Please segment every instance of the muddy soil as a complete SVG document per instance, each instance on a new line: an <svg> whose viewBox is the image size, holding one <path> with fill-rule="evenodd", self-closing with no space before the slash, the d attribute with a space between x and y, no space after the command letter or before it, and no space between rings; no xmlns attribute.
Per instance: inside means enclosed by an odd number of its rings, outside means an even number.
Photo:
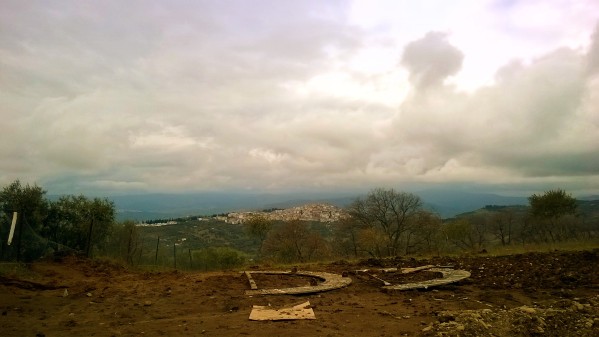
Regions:
<svg viewBox="0 0 599 337"><path fill-rule="evenodd" d="M159 272L132 271L106 262L67 258L60 262L40 262L29 265L29 271L0 276L0 336L279 336L532 336L599 336L599 249L594 251L535 253L498 257L476 256L455 258L366 260L354 265L344 261L310 266L311 270L340 273L349 270L353 283L348 287L323 293L300 296L283 295L247 296L243 292L250 288L246 276L238 271L213 273ZM428 264L447 266L470 271L472 276L455 284L419 291L383 292L376 280L350 273L355 269L389 267L414 267ZM248 320L252 305L270 305L275 308L295 305L310 300L317 320L301 321L257 322ZM310 278L273 277L269 279L254 275L259 287L306 285ZM409 279L396 275L394 283Z"/></svg>

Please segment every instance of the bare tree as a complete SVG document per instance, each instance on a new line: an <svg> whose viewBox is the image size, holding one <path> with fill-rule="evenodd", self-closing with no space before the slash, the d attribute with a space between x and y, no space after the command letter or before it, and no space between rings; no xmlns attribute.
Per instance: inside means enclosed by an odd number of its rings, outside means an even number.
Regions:
<svg viewBox="0 0 599 337"><path fill-rule="evenodd" d="M360 247L359 234L362 226L354 218L349 217L342 219L335 224L334 237L334 243L336 251L341 255L347 257L358 257L363 249Z"/></svg>
<svg viewBox="0 0 599 337"><path fill-rule="evenodd" d="M283 226L270 232L263 245L264 250L264 254L269 256L279 261L288 263L297 262L306 262L326 256L329 250L327 242L322 238L320 234L311 230L306 222L298 220L294 220L284 224Z"/></svg>
<svg viewBox="0 0 599 337"><path fill-rule="evenodd" d="M514 210L506 208L498 211L490 216L490 228L494 236L500 241L502 246L504 246L512 244L512 241L519 217Z"/></svg>
<svg viewBox="0 0 599 337"><path fill-rule="evenodd" d="M414 218L414 222L410 231L414 235L411 235L406 244L406 254L408 254L418 250L423 250L427 252L431 252L436 251L439 255L442 241L441 229L442 227L442 221L437 214L422 210L418 212Z"/></svg>
<svg viewBox="0 0 599 337"><path fill-rule="evenodd" d="M419 196L410 193L402 192L398 192L393 189L386 189L378 188L373 190L364 198L359 198L350 205L348 210L351 216L358 221L365 227L374 228L382 232L386 239L385 246L385 255L390 256L395 256L399 254L401 240L409 228L410 222L422 206L422 202Z"/></svg>

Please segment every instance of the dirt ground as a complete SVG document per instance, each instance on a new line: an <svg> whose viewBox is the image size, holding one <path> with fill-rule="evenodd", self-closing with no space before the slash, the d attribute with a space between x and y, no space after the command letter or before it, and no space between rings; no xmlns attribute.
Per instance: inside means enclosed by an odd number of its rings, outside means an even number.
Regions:
<svg viewBox="0 0 599 337"><path fill-rule="evenodd" d="M384 267L412 267L430 264L471 271L472 276L458 283L422 291L382 292L380 282L363 275L349 274L353 281L348 287L323 293L300 296L281 295L247 297L243 292L250 288L246 276L239 272L199 273L183 272L149 272L133 271L105 262L72 258L31 264L27 272L0 275L0 336L240 336L572 336L599 336L599 250L576 252L532 253L499 257L476 256L455 258L367 260L354 265L343 261L330 264L312 265L310 270L340 273L358 269ZM255 322L248 319L252 305L270 305L275 308L292 306L310 300L317 320ZM291 280L287 277L260 278L256 278L259 287L295 286L309 284L309 279ZM402 282L401 276L378 274L382 278L389 277L394 282ZM421 279L425 276L410 276Z"/></svg>

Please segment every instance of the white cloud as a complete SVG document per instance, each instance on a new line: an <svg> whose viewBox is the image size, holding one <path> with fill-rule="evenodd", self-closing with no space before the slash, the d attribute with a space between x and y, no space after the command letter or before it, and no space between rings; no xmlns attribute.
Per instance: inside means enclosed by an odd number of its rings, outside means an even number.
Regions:
<svg viewBox="0 0 599 337"><path fill-rule="evenodd" d="M596 176L599 117L598 42L590 43L599 5L590 2L536 1L532 2L466 1L447 2L349 1L286 1L259 1L191 2L134 1L123 7L117 0L94 3L3 2L0 6L0 114L6 125L0 133L0 184L16 179L38 182L57 192L129 190L277 189L365 187L415 182L446 182L519 184L560 183L581 188L581 181ZM534 22L523 20L530 12L541 15Z"/></svg>

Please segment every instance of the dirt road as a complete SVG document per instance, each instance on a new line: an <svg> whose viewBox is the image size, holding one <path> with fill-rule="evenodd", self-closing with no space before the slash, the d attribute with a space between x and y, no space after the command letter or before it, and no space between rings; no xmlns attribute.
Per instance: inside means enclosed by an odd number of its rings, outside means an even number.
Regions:
<svg viewBox="0 0 599 337"><path fill-rule="evenodd" d="M135 272L105 262L67 258L60 262L41 262L32 264L27 272L16 275L6 274L0 277L0 336L323 336L531 336L599 336L599 249L595 251L535 253L498 257L477 256L457 258L369 260L354 265L344 262L309 266L311 270L338 273L366 268L391 267L414 267L429 264L451 266L471 272L471 277L458 283L424 291L383 292L378 280L350 273L353 283L348 287L323 293L300 296L282 295L248 296L243 293L249 286L246 276L239 272L201 273L173 272ZM253 305L270 305L275 308L295 305L310 300L316 320L264 322L249 321L248 317ZM310 279L279 277L257 279L259 286L270 287L309 284Z"/></svg>

